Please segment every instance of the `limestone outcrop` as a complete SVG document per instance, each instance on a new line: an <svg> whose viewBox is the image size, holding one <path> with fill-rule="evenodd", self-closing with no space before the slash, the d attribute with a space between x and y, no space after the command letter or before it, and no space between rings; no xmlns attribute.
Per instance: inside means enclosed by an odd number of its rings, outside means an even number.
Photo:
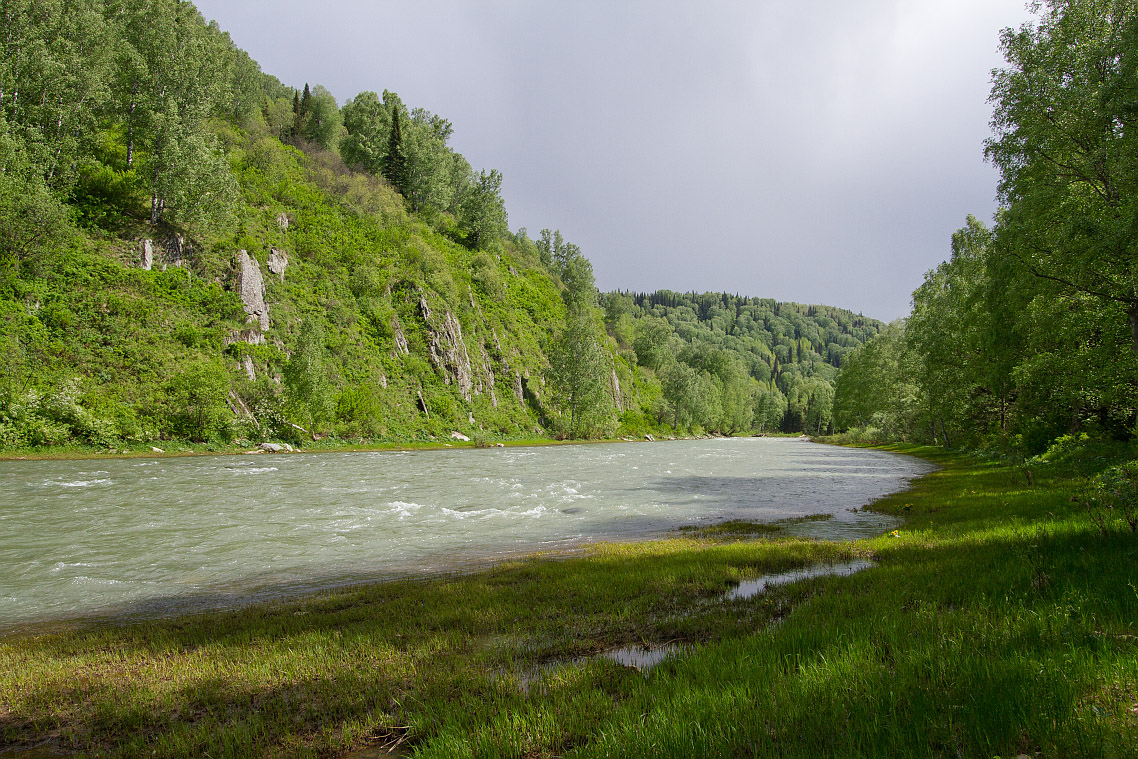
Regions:
<svg viewBox="0 0 1138 759"><path fill-rule="evenodd" d="M409 354L409 346L401 324L397 316L393 315L391 321L391 329L394 336L394 340L397 354L401 354L405 355Z"/></svg>
<svg viewBox="0 0 1138 759"><path fill-rule="evenodd" d="M424 296L420 296L420 308L428 329L428 348L431 361L443 374L444 382L457 385L462 396L466 401L471 401L474 385L470 358L463 340L461 326L457 319L451 312L447 311L441 325L437 326L432 323L432 313Z"/></svg>
<svg viewBox="0 0 1138 759"><path fill-rule="evenodd" d="M283 251L276 248L272 248L268 260L267 265L270 272L279 276L280 282L284 283L285 271L289 263L287 254Z"/></svg>
<svg viewBox="0 0 1138 759"><path fill-rule="evenodd" d="M260 345L265 343L265 336L256 329L247 329L243 330L235 330L223 338L223 348L235 343L243 342L255 345Z"/></svg>
<svg viewBox="0 0 1138 759"><path fill-rule="evenodd" d="M250 323L256 322L262 331L270 328L269 310L264 298L265 294L265 285L258 263L244 250L239 250L237 258L237 266L236 289Z"/></svg>

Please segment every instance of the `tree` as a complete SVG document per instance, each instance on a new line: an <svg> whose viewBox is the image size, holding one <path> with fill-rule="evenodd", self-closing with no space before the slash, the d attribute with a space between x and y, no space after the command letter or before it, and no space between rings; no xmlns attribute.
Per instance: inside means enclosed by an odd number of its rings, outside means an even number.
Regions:
<svg viewBox="0 0 1138 759"><path fill-rule="evenodd" d="M226 55L223 38L210 30L191 4L164 0L157 2L126 0L116 19L126 51L120 56L117 88L123 95L119 103L128 127L131 156L135 139L145 151L145 170L151 196L150 222L157 225L169 210L182 223L210 226L225 220L238 191L215 139L207 130L206 121L227 94Z"/></svg>
<svg viewBox="0 0 1138 759"><path fill-rule="evenodd" d="M473 248L482 247L507 233L507 216L501 194L502 175L497 170L483 171L473 177L462 192L459 208L459 224L469 232L469 243Z"/></svg>
<svg viewBox="0 0 1138 759"><path fill-rule="evenodd" d="M296 346L283 372L283 377L287 393L289 409L296 415L314 435L318 425L327 421L331 412L332 399L324 361L325 351L323 331L319 322L311 318L305 318L301 326Z"/></svg>
<svg viewBox="0 0 1138 759"><path fill-rule="evenodd" d="M391 117L391 125L387 141L386 149L381 163L383 176L402 194L406 197L408 181L407 166L407 158L403 142L402 121L399 108L394 108Z"/></svg>
<svg viewBox="0 0 1138 759"><path fill-rule="evenodd" d="M568 274L562 296L566 309L565 324L551 354L551 370L554 400L569 417L566 432L572 437L590 437L604 433L613 421L614 406L608 379L613 369L612 358L604 347L602 337L604 333L596 306L597 296L591 263L573 246L577 253L566 265Z"/></svg>
<svg viewBox="0 0 1138 759"><path fill-rule="evenodd" d="M166 384L166 396L169 406L167 418L170 429L177 435L187 437L199 443L218 438L227 439L230 434L230 423L233 417L226 400L229 389L229 378L224 368L216 362L201 362L176 375Z"/></svg>
<svg viewBox="0 0 1138 759"><path fill-rule="evenodd" d="M676 334L667 320L650 316L646 316L637 321L633 346L639 364L654 370L659 370L668 363L672 356L672 348L671 344Z"/></svg>
<svg viewBox="0 0 1138 759"><path fill-rule="evenodd" d="M612 422L614 409L608 381L609 373L612 369L612 360L598 337L598 326L590 312L577 312L569 315L550 356L553 400L568 417L563 430L571 438L587 438L604 434Z"/></svg>
<svg viewBox="0 0 1138 759"><path fill-rule="evenodd" d="M414 212L429 209L445 209L450 203L453 190L449 181L450 166L453 160L453 152L446 146L453 129L448 121L423 109L414 109L403 133L403 146L406 161L405 178L405 196Z"/></svg>
<svg viewBox="0 0 1138 759"><path fill-rule="evenodd" d="M102 3L91 0L6 0L0 8L0 115L14 136L23 144L30 162L51 188L66 191L77 176L79 159L84 155L97 125L96 118L110 94L109 85L114 49L112 29L103 16Z"/></svg>
<svg viewBox="0 0 1138 759"><path fill-rule="evenodd" d="M68 210L48 188L38 168L32 166L20 144L6 133L4 120L0 119L0 263L6 268L11 263L31 259L65 236L70 229Z"/></svg>
<svg viewBox="0 0 1138 759"><path fill-rule="evenodd" d="M342 118L346 133L340 145L341 156L350 165L358 165L366 171L377 175L382 173L383 159L387 146L386 134L389 117L388 111L380 100L377 93L368 91L360 93L342 107Z"/></svg>
<svg viewBox="0 0 1138 759"><path fill-rule="evenodd" d="M1138 353L1138 218L1138 6L1131 0L1051 0L1036 6L1038 22L1002 33L1002 48L1008 67L994 72L991 100L995 106L993 125L996 135L987 142L986 155L1001 171L999 191L1007 209L1000 222L1001 248L1033 276L1056 284L1069 294L1083 293L1103 307L1117 303L1130 328L1130 348Z"/></svg>
<svg viewBox="0 0 1138 759"><path fill-rule="evenodd" d="M310 90L306 84L305 95L302 107L303 117L300 128L300 136L328 150L335 150L341 137L342 123L340 111L332 94L320 84Z"/></svg>

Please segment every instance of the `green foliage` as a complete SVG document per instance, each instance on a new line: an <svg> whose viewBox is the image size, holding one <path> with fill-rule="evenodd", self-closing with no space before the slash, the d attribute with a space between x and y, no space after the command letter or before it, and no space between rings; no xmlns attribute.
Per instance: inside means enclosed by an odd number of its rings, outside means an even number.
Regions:
<svg viewBox="0 0 1138 759"><path fill-rule="evenodd" d="M1026 454L1045 452L1056 438L1084 431L1125 439L1134 435L1138 400L1138 307L1134 227L1138 214L1133 122L1138 60L1138 10L1133 3L1107 0L1056 0L1035 5L1036 22L1003 33L1002 48L1008 66L993 73L994 135L985 152L1001 172L1000 195L1006 206L990 231L972 217L953 237L953 258L930 273L914 295L914 308L901 340L866 351L849 365L849 377L839 381L841 424L879 424L905 438L954 445L1013 447ZM874 372L882 378L877 401L868 400Z"/></svg>
<svg viewBox="0 0 1138 759"><path fill-rule="evenodd" d="M324 333L321 324L313 318L306 318L302 323L296 345L288 362L284 368L283 375L289 405L309 429L316 433L318 426L325 424L330 416L332 400L325 363Z"/></svg>
<svg viewBox="0 0 1138 759"><path fill-rule="evenodd" d="M407 157L403 142L400 108L395 108L391 115L391 126L389 131L386 149L381 163L383 176L402 194L408 195L408 180Z"/></svg>
<svg viewBox="0 0 1138 759"><path fill-rule="evenodd" d="M324 86L318 85L309 90L306 84L305 93L307 97L302 105L303 117L299 126L294 125L298 130L301 137L325 149L335 149L341 137L343 126L341 113L333 95Z"/></svg>
<svg viewBox="0 0 1138 759"><path fill-rule="evenodd" d="M26 152L33 173L58 191L67 191L76 178L75 170L97 127L97 115L108 100L116 33L101 0L7 0L0 15L0 50L0 94L0 125L5 124Z"/></svg>
<svg viewBox="0 0 1138 759"><path fill-rule="evenodd" d="M165 386L166 422L174 435L198 442L230 439L232 435L232 425L233 415L227 404L227 395L229 388L229 374L217 361L191 365L170 379Z"/></svg>
<svg viewBox="0 0 1138 759"><path fill-rule="evenodd" d="M1095 476L1081 492L1079 499L1090 517L1099 528L1104 536L1109 535L1116 522L1122 522L1131 533L1138 532L1138 461L1131 461L1111 468Z"/></svg>
<svg viewBox="0 0 1138 759"><path fill-rule="evenodd" d="M1064 296L1079 293L1091 296L1098 310L1115 303L1121 307L1115 317L1130 328L1129 347L1138 352L1138 245L1133 232L1138 213L1138 138L1134 126L1138 93L1138 9L1133 2L1114 0L1052 0L1037 7L1038 22L1002 34L1002 50L1008 65L994 73L992 95L996 135L987 142L986 156L1001 170L1000 196L1007 206L999 224L1004 250L1026 274L1056 287Z"/></svg>
<svg viewBox="0 0 1138 759"><path fill-rule="evenodd" d="M880 323L843 310L712 293L688 294L665 291L649 294L606 294L606 308L612 310L617 324L626 319L637 364L657 374L663 383L665 405L658 409L660 415L685 427L696 425L705 430L731 434L774 431L824 431L830 428L833 405L831 387L843 358L880 330ZM545 235L542 244L557 252L565 247L559 236ZM675 366L677 362L693 370L689 372ZM797 399L791 408L790 397Z"/></svg>
<svg viewBox="0 0 1138 759"><path fill-rule="evenodd" d="M611 358L605 350L598 336L598 328L590 312L571 314L550 354L551 395L563 414L554 425L564 435L573 438L600 437L611 432L615 427L614 409L607 378L612 369Z"/></svg>
<svg viewBox="0 0 1138 759"><path fill-rule="evenodd" d="M507 231L507 215L501 195L502 176L496 169L489 172L483 171L472 177L471 181L463 187L458 197L458 217L460 224L469 234L469 243L472 248L484 247L494 240L504 236Z"/></svg>
<svg viewBox="0 0 1138 759"><path fill-rule="evenodd" d="M0 266L5 268L36 257L62 240L71 233L71 227L68 210L48 188L39 176L21 177L16 171L0 172Z"/></svg>
<svg viewBox="0 0 1138 759"><path fill-rule="evenodd" d="M94 446L105 447L115 443L119 435L113 420L101 417L82 405L80 380L72 378L47 391L14 392L11 388L0 394L0 445L6 447L51 446L75 440Z"/></svg>

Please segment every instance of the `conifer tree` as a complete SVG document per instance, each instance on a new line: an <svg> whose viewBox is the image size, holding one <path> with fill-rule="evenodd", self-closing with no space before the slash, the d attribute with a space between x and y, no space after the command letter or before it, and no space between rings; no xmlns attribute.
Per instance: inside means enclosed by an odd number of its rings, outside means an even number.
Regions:
<svg viewBox="0 0 1138 759"><path fill-rule="evenodd" d="M389 135L387 150L382 162L383 175L396 189L406 196L407 176L406 156L404 148L399 108L394 108L392 116L391 129Z"/></svg>

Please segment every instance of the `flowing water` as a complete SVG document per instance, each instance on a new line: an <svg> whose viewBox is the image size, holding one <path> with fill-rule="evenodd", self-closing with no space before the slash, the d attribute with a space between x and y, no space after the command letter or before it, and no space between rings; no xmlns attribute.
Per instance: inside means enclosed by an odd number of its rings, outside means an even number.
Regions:
<svg viewBox="0 0 1138 759"><path fill-rule="evenodd" d="M109 614L129 618L218 607L362 581L462 569L520 553L571 547L588 541L643 538L681 526L733 519L772 521L823 514L834 517L790 525L791 533L846 540L894 528L889 517L856 510L929 469L922 461L880 452L822 446L798 439L729 439L503 449L103 460L0 462L0 629L80 616Z"/></svg>

